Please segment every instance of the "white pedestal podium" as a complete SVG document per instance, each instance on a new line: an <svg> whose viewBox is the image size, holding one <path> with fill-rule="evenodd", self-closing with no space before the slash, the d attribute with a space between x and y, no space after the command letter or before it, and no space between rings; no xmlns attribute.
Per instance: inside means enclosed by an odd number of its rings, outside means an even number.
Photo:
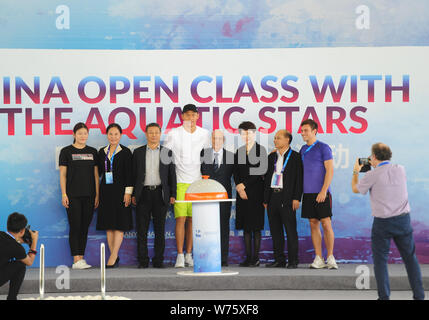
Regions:
<svg viewBox="0 0 429 320"><path fill-rule="evenodd" d="M193 242L193 253L194 267L193 271L187 271L177 272L181 275L195 275L199 276L218 275L231 275L238 274L238 272L222 272L221 265L220 219L220 202L232 202L236 199L229 199L225 189L219 182L206 178L190 185L186 192L185 200L175 201L178 203L192 203L192 220Z"/></svg>

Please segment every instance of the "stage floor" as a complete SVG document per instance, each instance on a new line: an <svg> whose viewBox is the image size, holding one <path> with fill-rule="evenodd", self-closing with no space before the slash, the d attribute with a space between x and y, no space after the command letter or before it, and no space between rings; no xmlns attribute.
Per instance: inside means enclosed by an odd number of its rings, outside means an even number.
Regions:
<svg viewBox="0 0 429 320"><path fill-rule="evenodd" d="M178 269L173 268L157 269L152 268L146 269L139 269L131 267L122 267L106 270L106 292L131 292L206 291L227 291L244 290L248 291L267 290L358 290L356 283L362 284L362 270L358 269L368 267L370 278L369 290L375 290L376 288L372 265L344 264L339 264L339 270L330 270L326 269L320 270L309 269L307 265L302 265L297 269L291 270L284 268L266 268L262 266L255 268L242 268L234 265L221 269L225 271L238 272L238 275L197 277L177 275L178 271L192 270L192 268ZM61 289L65 276L64 271L56 273L56 268L46 268L45 273L45 293L54 293L64 295L72 293L99 292L100 288L100 268L94 268L86 270L73 270L69 268L70 275L69 289ZM392 291L410 290L404 264L390 264L389 269L391 287ZM39 270L35 268L29 268L20 293L25 294L39 294ZM427 291L429 288L429 264L421 265L424 286ZM0 295L6 294L8 289L7 284L0 288Z"/></svg>
<svg viewBox="0 0 429 320"><path fill-rule="evenodd" d="M284 290L247 290L245 291L230 290L226 291L133 291L107 292L106 296L120 297L132 300L157 301L190 301L209 300L236 301L249 300L253 301L276 300L332 300L377 300L378 296L376 290ZM83 293L68 293L70 294L52 293L46 294L44 298L57 297L68 297L69 300L79 297L91 296L93 297L100 296L100 292L87 292ZM412 300L412 293L409 289L408 291L391 291L390 300ZM18 300L33 299L39 299L39 294L19 294ZM0 295L0 301L6 299L6 295ZM426 300L429 300L429 291L426 291Z"/></svg>

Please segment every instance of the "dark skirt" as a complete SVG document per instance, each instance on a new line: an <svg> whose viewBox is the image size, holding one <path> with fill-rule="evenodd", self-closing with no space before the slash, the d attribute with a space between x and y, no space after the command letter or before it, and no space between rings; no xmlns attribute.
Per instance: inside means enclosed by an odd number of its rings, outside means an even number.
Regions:
<svg viewBox="0 0 429 320"><path fill-rule="evenodd" d="M125 207L123 200L125 187L118 187L113 184L109 185L102 183L100 185L100 198L98 210L97 223L96 230L107 230L130 231L133 227L131 203L128 207Z"/></svg>
<svg viewBox="0 0 429 320"><path fill-rule="evenodd" d="M263 186L251 191L246 189L248 200L241 199L237 192L236 211L236 230L243 230L247 232L252 231L259 231L264 229L265 215L265 209L263 205Z"/></svg>

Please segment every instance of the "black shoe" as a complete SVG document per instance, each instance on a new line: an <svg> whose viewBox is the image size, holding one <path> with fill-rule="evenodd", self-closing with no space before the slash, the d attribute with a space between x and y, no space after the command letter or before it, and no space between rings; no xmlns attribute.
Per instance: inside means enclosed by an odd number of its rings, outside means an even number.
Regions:
<svg viewBox="0 0 429 320"><path fill-rule="evenodd" d="M298 263L290 263L287 265L287 269L297 269L298 267Z"/></svg>
<svg viewBox="0 0 429 320"><path fill-rule="evenodd" d="M287 265L286 264L285 262L279 262L275 261L272 263L266 264L265 267L270 268L283 268Z"/></svg>
<svg viewBox="0 0 429 320"><path fill-rule="evenodd" d="M250 260L251 259L247 259L238 265L241 267L249 267L251 263Z"/></svg>
<svg viewBox="0 0 429 320"><path fill-rule="evenodd" d="M107 265L106 263L106 269L116 268L119 267L119 263L120 259L119 256L118 256L114 264L112 265Z"/></svg>
<svg viewBox="0 0 429 320"><path fill-rule="evenodd" d="M162 269L160 268L165 268L164 264L161 262L154 262L153 265L154 268L158 268Z"/></svg>
<svg viewBox="0 0 429 320"><path fill-rule="evenodd" d="M148 268L149 267L149 263L147 262L143 263L139 263L138 267L139 269Z"/></svg>
<svg viewBox="0 0 429 320"><path fill-rule="evenodd" d="M228 267L228 263L226 262L222 262L221 265L223 267Z"/></svg>
<svg viewBox="0 0 429 320"><path fill-rule="evenodd" d="M249 266L250 267L258 267L260 266L260 262L259 260L255 260L251 262Z"/></svg>

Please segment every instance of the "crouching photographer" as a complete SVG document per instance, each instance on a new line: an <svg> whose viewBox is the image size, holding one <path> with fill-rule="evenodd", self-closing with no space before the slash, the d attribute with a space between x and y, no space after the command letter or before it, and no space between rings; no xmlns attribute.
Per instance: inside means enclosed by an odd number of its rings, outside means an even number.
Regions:
<svg viewBox="0 0 429 320"><path fill-rule="evenodd" d="M415 244L410 219L410 206L408 201L407 182L404 166L390 163L392 155L389 146L381 143L373 144L369 163L374 170L367 171L359 182L359 173L364 165L363 161L356 160L354 167L352 182L352 188L354 193L366 194L369 190L372 214L374 218L371 235L373 261L379 299L388 301L390 294L390 288L387 264L391 239L395 242L406 268L414 299L419 300L424 300L424 292L420 267L415 252Z"/></svg>
<svg viewBox="0 0 429 320"><path fill-rule="evenodd" d="M7 232L0 232L0 286L2 286L9 281L9 292L6 300L17 300L17 296L25 276L26 270L26 266L31 266L33 263L37 253L36 248L37 248L38 232L29 230L27 227L27 220L25 216L15 212L8 217L7 224ZM21 243L25 243L29 245L30 249L27 255Z"/></svg>

